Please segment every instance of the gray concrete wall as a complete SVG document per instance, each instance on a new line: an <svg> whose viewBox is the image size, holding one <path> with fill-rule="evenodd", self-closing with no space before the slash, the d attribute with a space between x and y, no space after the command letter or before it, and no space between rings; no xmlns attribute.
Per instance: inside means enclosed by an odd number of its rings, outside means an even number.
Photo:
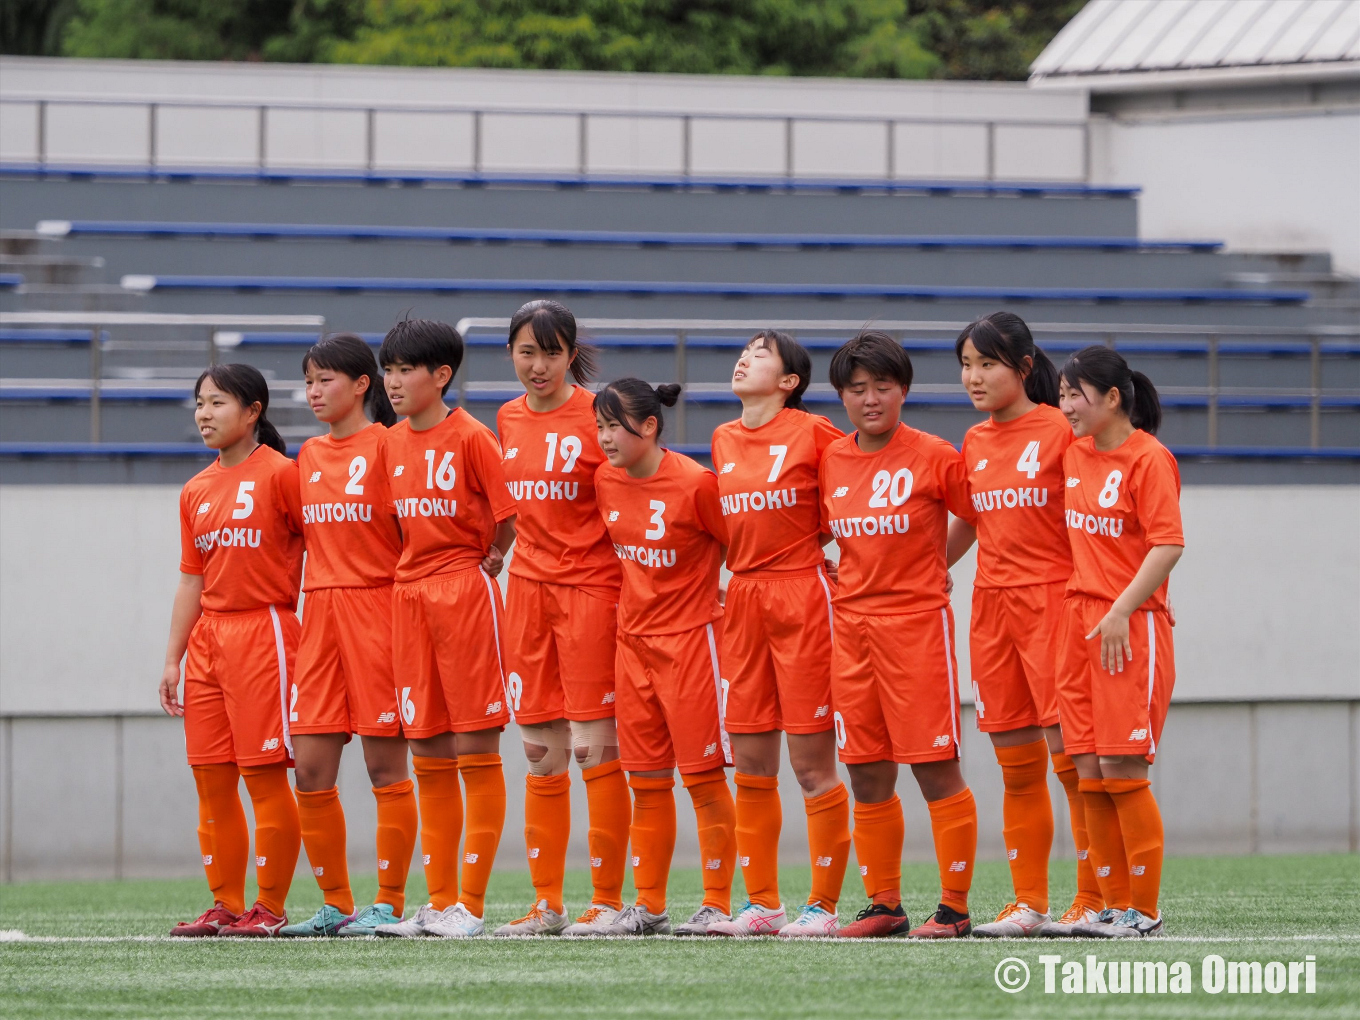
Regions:
<svg viewBox="0 0 1360 1020"><path fill-rule="evenodd" d="M0 716L0 881L192 876L200 872L194 784L183 758L182 724L162 716ZM1152 775L1164 818L1169 854L1211 854L1356 852L1360 847L1360 700L1324 702L1179 703L1172 707ZM979 806L979 858L1002 859L1000 771L986 737L975 730L971 708L964 708L963 765ZM339 786L346 810L352 869L364 874L372 868L375 811L357 745L345 752ZM524 763L512 725L503 744L509 798L498 868L525 868L522 832ZM912 860L933 860L928 813L906 769L898 785L907 818L905 856ZM783 860L802 863L808 851L800 794L786 764L780 783L784 801ZM694 866L699 862L694 817L685 792L677 790L678 825L677 866ZM573 836L569 850L569 866L585 867L585 784L573 781ZM1049 777L1056 822L1054 857L1073 858L1065 797L1057 781ZM307 880L305 856L299 865L300 880Z"/></svg>

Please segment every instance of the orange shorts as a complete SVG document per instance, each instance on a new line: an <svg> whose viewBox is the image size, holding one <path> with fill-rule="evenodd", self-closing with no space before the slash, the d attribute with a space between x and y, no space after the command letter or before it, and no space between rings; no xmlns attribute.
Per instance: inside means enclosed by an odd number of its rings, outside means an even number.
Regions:
<svg viewBox="0 0 1360 1020"><path fill-rule="evenodd" d="M264 609L232 613L203 612L189 636L184 685L184 718L187 755L190 765L234 762L245 767L291 762L291 740L288 722L289 683L299 642L300 625L294 611L271 606Z"/></svg>
<svg viewBox="0 0 1360 1020"><path fill-rule="evenodd" d="M515 720L523 724L536 724L564 718L581 722L615 715L615 636L617 628L617 606L577 587L538 582L511 574L506 599L507 687Z"/></svg>
<svg viewBox="0 0 1360 1020"><path fill-rule="evenodd" d="M392 667L402 732L408 738L420 739L448 732L468 732L503 728L510 720L502 666L502 606L499 586L479 566L407 583L398 583L393 586Z"/></svg>
<svg viewBox="0 0 1360 1020"><path fill-rule="evenodd" d="M722 619L702 627L675 634L641 636L618 633L615 671L618 678L617 722L622 768L627 771L650 771L678 767L682 774L699 773L732 764L729 741L721 720L724 687L717 654L722 637Z"/></svg>
<svg viewBox="0 0 1360 1020"><path fill-rule="evenodd" d="M760 733L778 730L806 734L832 729L830 686L831 637L831 589L820 568L813 572L775 578L732 577L727 590L721 663L729 683L724 727L731 733Z"/></svg>
<svg viewBox="0 0 1360 1020"><path fill-rule="evenodd" d="M952 610L948 607L903 615L865 616L837 608L834 613L835 631L831 680L835 727L840 761L851 764L890 760L905 764L952 759L958 756L959 714Z"/></svg>
<svg viewBox="0 0 1360 1020"><path fill-rule="evenodd" d="M372 588L327 588L308 592L303 607L302 631L290 702L290 730L294 734L357 733L367 736L392 737L401 736L396 689L393 682L391 648L392 622L392 589L390 585Z"/></svg>
<svg viewBox="0 0 1360 1020"><path fill-rule="evenodd" d="M1066 754L1145 755L1149 763L1154 759L1174 685L1175 673L1171 620L1165 612L1135 611L1129 627L1132 662L1126 660L1123 672L1111 674L1100 666L1100 641L1096 638L1085 640L1111 608L1111 601L1072 595L1065 600L1059 641L1056 687L1064 745Z"/></svg>
<svg viewBox="0 0 1360 1020"><path fill-rule="evenodd" d="M1059 719L1054 684L1054 675L1058 633L1065 593L1065 581L1047 584L1005 588L974 588L970 632L971 671L977 726L981 732L1003 732L1031 726L1055 726Z"/></svg>

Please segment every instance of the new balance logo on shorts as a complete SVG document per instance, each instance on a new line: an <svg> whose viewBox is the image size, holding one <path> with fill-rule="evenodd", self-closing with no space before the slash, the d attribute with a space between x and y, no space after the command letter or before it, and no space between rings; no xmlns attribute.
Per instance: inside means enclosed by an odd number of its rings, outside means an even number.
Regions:
<svg viewBox="0 0 1360 1020"><path fill-rule="evenodd" d="M269 738L262 743L262 751L269 751L276 750L279 746L280 742L280 738Z"/></svg>
<svg viewBox="0 0 1360 1020"><path fill-rule="evenodd" d="M704 866L706 870L719 870L722 865L722 859L706 859Z"/></svg>
<svg viewBox="0 0 1360 1020"><path fill-rule="evenodd" d="M315 483L320 481L322 474L320 471L314 471L310 477L309 483Z"/></svg>
<svg viewBox="0 0 1360 1020"><path fill-rule="evenodd" d="M830 867L832 863L832 857L828 856L822 856L815 859L815 866L822 867Z"/></svg>
<svg viewBox="0 0 1360 1020"><path fill-rule="evenodd" d="M848 487L842 486L836 489L833 493L833 498L837 498L842 497L848 494Z"/></svg>
<svg viewBox="0 0 1360 1020"><path fill-rule="evenodd" d="M1128 741L1140 741L1146 739L1148 733L1147 729L1135 729L1131 731Z"/></svg>
<svg viewBox="0 0 1360 1020"><path fill-rule="evenodd" d="M814 719L826 718L830 712L829 705L822 705L815 710L813 715Z"/></svg>
<svg viewBox="0 0 1360 1020"><path fill-rule="evenodd" d="M951 739L950 735L946 734L935 737L932 746L935 747L945 747L949 746Z"/></svg>
<svg viewBox="0 0 1360 1020"><path fill-rule="evenodd" d="M718 747L717 743L711 743L706 746L704 753L704 757L710 756L716 753Z"/></svg>
<svg viewBox="0 0 1360 1020"><path fill-rule="evenodd" d="M396 712L384 712L379 715L377 722L380 724L387 724L395 722L396 718Z"/></svg>
<svg viewBox="0 0 1360 1020"><path fill-rule="evenodd" d="M962 872L966 869L967 861L955 861L950 864L948 870L951 872Z"/></svg>
<svg viewBox="0 0 1360 1020"><path fill-rule="evenodd" d="M611 691L604 695L600 703L602 705L611 704L615 702L616 692Z"/></svg>
<svg viewBox="0 0 1360 1020"><path fill-rule="evenodd" d="M465 854L464 862L470 864L475 864L479 858L479 854L471 852Z"/></svg>
<svg viewBox="0 0 1360 1020"><path fill-rule="evenodd" d="M499 700L488 704L485 714L488 716L500 712L502 708L503 703Z"/></svg>

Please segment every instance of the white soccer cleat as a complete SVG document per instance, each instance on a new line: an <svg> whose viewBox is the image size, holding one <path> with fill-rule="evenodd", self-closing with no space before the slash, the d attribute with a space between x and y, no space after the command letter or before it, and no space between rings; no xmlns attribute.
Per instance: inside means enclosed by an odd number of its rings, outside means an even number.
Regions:
<svg viewBox="0 0 1360 1020"><path fill-rule="evenodd" d="M542 899L533 906L525 916L501 926L494 931L493 935L499 937L531 937L560 935L568 923L565 916L550 909L546 899Z"/></svg>
<svg viewBox="0 0 1360 1020"><path fill-rule="evenodd" d="M608 934L604 929L616 922L622 912L606 905L592 903L575 922L564 929L561 934L565 937L588 937Z"/></svg>
<svg viewBox="0 0 1360 1020"><path fill-rule="evenodd" d="M747 901L740 910L731 920L714 922L709 925L706 934L713 936L736 937L748 937L778 934L781 929L788 924L785 910L782 905L776 909L765 908Z"/></svg>
<svg viewBox="0 0 1360 1020"><path fill-rule="evenodd" d="M1074 928L1078 925L1094 923L1099 921L1099 911L1074 903L1057 919L1049 921L1037 934L1047 937L1075 937Z"/></svg>
<svg viewBox="0 0 1360 1020"><path fill-rule="evenodd" d="M1099 913L1094 921L1088 921L1072 925L1071 934L1076 937L1105 938L1113 937L1114 922L1124 915L1125 911L1112 908L1106 908Z"/></svg>
<svg viewBox="0 0 1360 1020"><path fill-rule="evenodd" d="M628 905L618 912L610 923L596 923L591 934L607 936L631 936L664 935L672 933L668 912L664 911L658 914L653 914L641 905Z"/></svg>
<svg viewBox="0 0 1360 1020"><path fill-rule="evenodd" d="M778 935L784 938L835 937L839 927L838 914L827 911L818 904L806 904L801 909L797 917L779 930Z"/></svg>
<svg viewBox="0 0 1360 1020"><path fill-rule="evenodd" d="M1049 914L1039 912L1023 903L1010 903L1002 910L995 921L977 926L972 929L972 935L984 938L1021 938L1038 936L1052 920Z"/></svg>
<svg viewBox="0 0 1360 1020"><path fill-rule="evenodd" d="M731 916L712 906L702 906L688 921L678 926L674 931L675 936L699 936L706 935L710 927L715 923L732 921Z"/></svg>
<svg viewBox="0 0 1360 1020"><path fill-rule="evenodd" d="M1110 925L1109 937L1116 938L1154 937L1163 934L1163 922L1160 914L1155 918L1150 918L1134 908L1129 908Z"/></svg>
<svg viewBox="0 0 1360 1020"><path fill-rule="evenodd" d="M425 925L425 933L430 936L442 938L472 938L481 936L485 933L484 919L476 917L460 902L446 909Z"/></svg>
<svg viewBox="0 0 1360 1020"><path fill-rule="evenodd" d="M426 926L440 916L440 912L436 910L428 903L419 908L413 915L405 920L376 926L372 933L379 937L400 938L418 938L426 935Z"/></svg>

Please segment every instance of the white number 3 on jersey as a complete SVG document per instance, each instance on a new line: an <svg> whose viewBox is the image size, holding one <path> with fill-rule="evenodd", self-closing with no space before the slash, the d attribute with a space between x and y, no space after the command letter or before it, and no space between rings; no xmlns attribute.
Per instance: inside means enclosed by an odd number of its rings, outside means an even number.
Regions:
<svg viewBox="0 0 1360 1020"><path fill-rule="evenodd" d="M1016 464L1016 470L1026 474L1029 479L1034 479L1042 467L1038 458L1040 446L1040 440L1029 441Z"/></svg>
<svg viewBox="0 0 1360 1020"><path fill-rule="evenodd" d="M652 525L645 533L645 537L649 540L657 540L663 537L665 533L665 526L663 516L667 505L663 501L651 500L650 507L653 512L650 519Z"/></svg>

